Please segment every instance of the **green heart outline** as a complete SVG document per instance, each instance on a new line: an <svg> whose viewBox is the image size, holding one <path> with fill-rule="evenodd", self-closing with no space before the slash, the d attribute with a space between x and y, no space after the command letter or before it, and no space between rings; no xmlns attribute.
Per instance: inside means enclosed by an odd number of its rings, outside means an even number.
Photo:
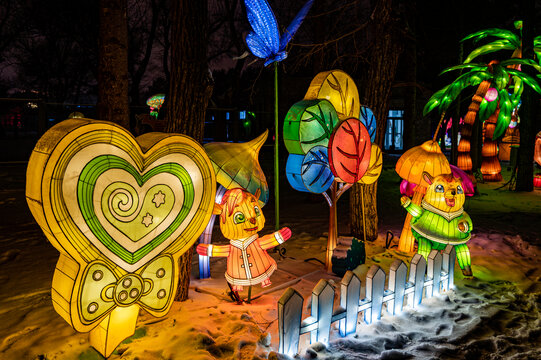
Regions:
<svg viewBox="0 0 541 360"><path fill-rule="evenodd" d="M86 164L79 177L77 187L77 195L79 207L84 218L91 231L96 237L107 249L127 263L133 265L166 240L177 229L187 216L193 206L195 194L194 186L191 178L187 170L179 164L175 163L170 163L160 164L141 176L137 170L127 161L115 155L101 155L93 159ZM181 210L170 226L144 246L132 253L123 247L111 237L101 224L95 214L93 199L93 193L96 182L99 176L104 172L112 169L120 169L128 172L134 177L138 185L142 186L147 180L160 173L166 172L178 178L183 186L184 192L184 200Z"/></svg>

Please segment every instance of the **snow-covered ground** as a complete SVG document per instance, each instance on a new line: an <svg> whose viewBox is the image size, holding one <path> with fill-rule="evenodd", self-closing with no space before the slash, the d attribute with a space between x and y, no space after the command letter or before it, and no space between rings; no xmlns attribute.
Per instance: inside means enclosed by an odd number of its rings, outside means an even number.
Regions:
<svg viewBox="0 0 541 360"><path fill-rule="evenodd" d="M480 195L468 200L465 206L474 223L473 239L469 243L472 255L474 279L464 279L457 265L455 273L455 289L438 297L425 300L420 308L392 317L384 314L381 321L371 325L359 325L357 335L341 338L333 328L329 346L308 343L308 335L301 336L300 358L343 359L463 358L468 359L541 359L541 250L541 189L530 193L518 193L495 189L503 183L479 185ZM120 345L109 359L255 359L284 357L274 353L278 348L276 302L289 285L305 296L305 317L309 313L308 298L319 279L328 278L338 285L340 278L327 274L322 265L326 243L328 209L323 197L295 192L284 183L281 189L281 225L292 228L293 236L284 246L287 251L283 260L274 252L279 268L272 277L272 286L263 290L257 286L253 290L251 304L238 305L229 298L224 277L225 258L211 258L212 279L198 280L197 257L194 257L193 277L189 301L175 304L165 318L155 318L141 310L135 335ZM88 344L88 334L76 333L52 308L50 293L51 281L58 253L46 240L28 211L24 197L24 165L2 165L0 174L0 359L99 359L103 358ZM380 237L373 243L366 244L367 262L355 271L363 280L371 264L378 264L387 272L395 257L407 261L412 255L385 248L385 234L389 230L395 233L395 244L406 214L399 204L399 180L390 160L381 176L378 189L378 200ZM339 201L339 233L348 232L348 194ZM263 208L268 224L260 234L271 233L274 221L272 205ZM215 230L216 242L223 241L220 232Z"/></svg>

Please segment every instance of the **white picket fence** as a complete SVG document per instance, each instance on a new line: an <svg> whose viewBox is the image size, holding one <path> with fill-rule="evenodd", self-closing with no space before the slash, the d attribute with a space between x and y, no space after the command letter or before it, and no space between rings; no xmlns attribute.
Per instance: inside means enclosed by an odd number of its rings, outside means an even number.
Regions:
<svg viewBox="0 0 541 360"><path fill-rule="evenodd" d="M448 245L442 252L433 249L427 260L419 254L414 255L410 264L409 278L407 275L408 270L406 264L398 259L393 262L390 268L388 285L386 291L385 284L386 273L378 266L373 264L366 276L365 298L360 300L361 281L352 271L348 271L341 280L340 289L340 306L333 311L335 290L326 279L321 279L312 291L311 302L311 315L302 321L303 298L294 288L288 288L281 297L278 302L279 352L291 356L297 354L301 334L310 333L310 343L319 342L328 343L331 325L338 320L340 336L345 336L356 332L358 314L364 311L364 323L369 324L381 318L383 304L386 303L387 314L394 315L401 313L404 306L408 306L414 308L421 303L424 291L426 297L431 297L443 291L453 288L453 278L456 255L453 245Z"/></svg>

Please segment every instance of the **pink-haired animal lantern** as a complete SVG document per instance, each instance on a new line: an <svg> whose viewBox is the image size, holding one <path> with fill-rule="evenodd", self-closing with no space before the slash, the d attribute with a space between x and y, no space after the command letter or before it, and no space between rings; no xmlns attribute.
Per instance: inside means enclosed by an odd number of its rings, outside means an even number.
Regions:
<svg viewBox="0 0 541 360"><path fill-rule="evenodd" d="M277 267L275 260L265 251L281 244L291 237L291 230L286 227L269 235L259 237L258 232L264 227L265 218L259 204L258 200L261 190L257 189L255 196L239 187L226 191L220 204L215 204L213 213L220 216L220 228L224 237L230 240L230 245L199 244L196 249L198 254L204 256L214 256L227 257L227 268L225 277L234 292L242 291L244 286L250 286L260 284L263 288L271 285L270 277Z"/></svg>

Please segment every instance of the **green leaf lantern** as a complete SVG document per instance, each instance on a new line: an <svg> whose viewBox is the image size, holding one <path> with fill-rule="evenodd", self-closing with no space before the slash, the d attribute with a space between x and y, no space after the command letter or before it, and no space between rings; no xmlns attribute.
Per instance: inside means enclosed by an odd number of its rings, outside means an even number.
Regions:
<svg viewBox="0 0 541 360"><path fill-rule="evenodd" d="M290 108L285 118L283 132L285 145L290 154L306 154L312 147L320 145L326 147L334 128L339 122L338 115L335 109L329 101L324 99L318 99L314 100L303 100L296 103Z"/></svg>

